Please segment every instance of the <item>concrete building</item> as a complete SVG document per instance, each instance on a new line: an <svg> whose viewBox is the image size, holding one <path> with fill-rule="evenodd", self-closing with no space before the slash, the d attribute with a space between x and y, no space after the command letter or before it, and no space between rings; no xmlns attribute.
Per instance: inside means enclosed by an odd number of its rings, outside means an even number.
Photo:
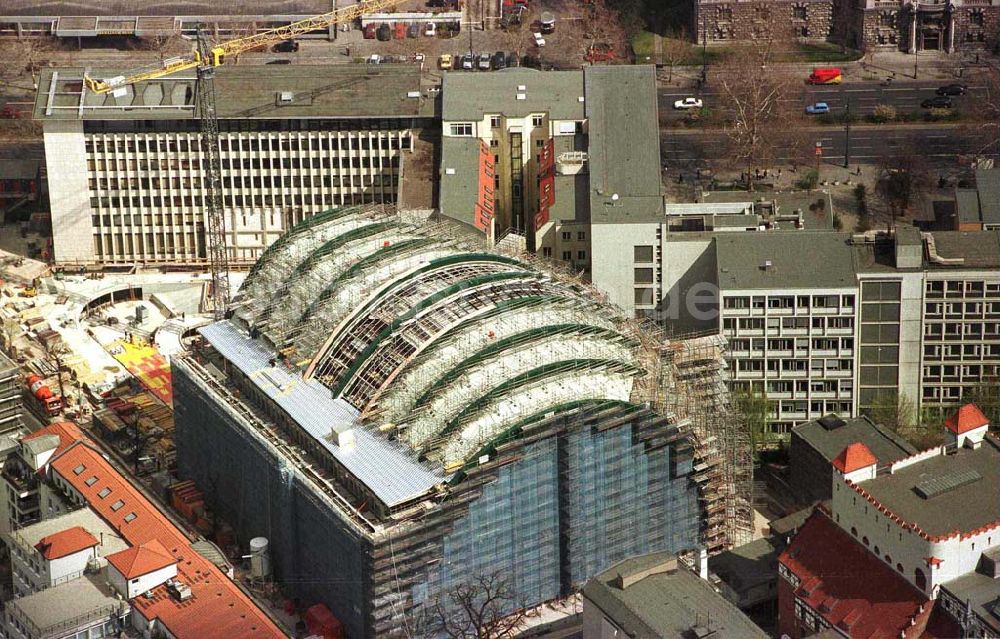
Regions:
<svg viewBox="0 0 1000 639"><path fill-rule="evenodd" d="M419 68L401 65L372 68L353 65L225 67L219 69L215 83L219 117L224 215L230 265L250 265L272 241L293 224L330 207L368 203L396 203L413 209L431 209L430 163L433 145L418 138L433 116L433 106L420 92ZM54 257L57 264L206 264L204 192L195 81L191 74L179 74L129 87L123 98L92 94L81 81L84 69L45 69L40 78L34 113L43 128L54 234ZM416 166L409 184L402 177L410 160ZM97 78L118 75L119 71L90 70Z"/></svg>
<svg viewBox="0 0 1000 639"><path fill-rule="evenodd" d="M288 636L206 556L199 553L196 544L111 465L104 455L73 424L61 423L47 426L23 439L21 456L33 464L32 474L44 489L35 523L17 527L3 535L12 559L12 599L4 605L5 638L12 639L56 639L86 637L170 637L188 639L221 636L273 639ZM8 461L3 468L9 496Z"/></svg>
<svg viewBox="0 0 1000 639"><path fill-rule="evenodd" d="M997 623L989 608L1000 595L1000 589L993 577L1000 538L1000 501L997 497L1000 463L1000 441L986 433L990 424L974 405L965 405L945 422L945 444L887 464L860 442L850 443L832 463L832 503L829 512L814 514L779 559L779 631L796 639L824 627L835 627L849 637L919 637L996 636Z"/></svg>
<svg viewBox="0 0 1000 639"><path fill-rule="evenodd" d="M477 241L462 242L449 223L436 224L368 210L347 209L314 217L289 231L257 262L235 300L233 318L201 329L205 348L172 361L179 471L202 487L211 510L235 526L240 543L267 533L276 580L286 584L288 596L328 605L351 637L398 637L433 622L430 606L457 585L481 575L508 578L527 607L573 593L594 575L627 556L660 550L674 552L698 548L700 519L690 437L662 402L668 395L651 376L639 376L649 362L642 331L588 290L535 264L481 249ZM696 408L703 415L718 410L704 402Z"/></svg>
<svg viewBox="0 0 1000 639"><path fill-rule="evenodd" d="M863 443L884 465L915 454L917 450L903 438L866 417L843 418L832 414L795 426L791 431L789 451L790 485L804 504L810 504L817 501L823 502L832 498L831 485L828 477L830 465L846 446L855 442Z"/></svg>
<svg viewBox="0 0 1000 639"><path fill-rule="evenodd" d="M922 233L911 227L900 227L892 234L877 232L859 235L831 232L665 232L660 222L614 225L615 236L598 239L595 225L593 283L608 292L610 300L631 313L655 319L677 334L720 331L728 340L733 391L764 395L773 403L772 430L786 437L792 426L833 413L848 418L902 398L920 413L943 414L962 401L963 396L1000 374L1000 231Z"/></svg>
<svg viewBox="0 0 1000 639"><path fill-rule="evenodd" d="M686 639L690 637L711 637L721 639L764 639L768 635L755 625L735 606L725 599L707 582L678 561L676 557L667 553L655 553L625 560L593 577L583 589L583 639L612 639L623 636L647 639Z"/></svg>
<svg viewBox="0 0 1000 639"><path fill-rule="evenodd" d="M529 69L513 69L494 74L445 74L442 89L441 213L499 240L511 231L524 238L528 248L546 257L563 261L578 271L591 269L591 235L599 224L622 224L636 217L662 214L662 204L656 89L654 67L591 66L579 71L541 72Z"/></svg>
<svg viewBox="0 0 1000 639"><path fill-rule="evenodd" d="M23 409L23 385L20 373L20 368L0 350L0 434L14 430L21 426L21 416Z"/></svg>
<svg viewBox="0 0 1000 639"><path fill-rule="evenodd" d="M300 0L292 5L276 1L252 2L241 0L227 3L223 6L199 0L193 0L167 5L130 1L110 5L96 0L77 2L56 1L40 5L30 0L9 0L0 7L0 36L35 37L52 35L57 37L84 38L107 36L165 37L195 36L198 24L206 24L212 32L221 36L242 36L330 11L331 5L320 0ZM333 26L325 33L328 38L335 38L336 30Z"/></svg>

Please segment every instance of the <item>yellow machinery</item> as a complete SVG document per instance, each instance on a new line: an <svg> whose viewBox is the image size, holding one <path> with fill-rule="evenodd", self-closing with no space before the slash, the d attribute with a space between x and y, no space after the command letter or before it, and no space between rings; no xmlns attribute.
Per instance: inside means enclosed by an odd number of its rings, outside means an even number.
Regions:
<svg viewBox="0 0 1000 639"><path fill-rule="evenodd" d="M204 52L195 49L191 54L168 59L160 65L151 68L137 69L124 76L105 80L96 79L89 77L85 78L88 88L95 93L106 93L120 87L163 77L181 71L202 67L219 67L229 58L260 47L269 47L279 42L300 36L335 25L352 21L366 13L374 12L396 4L397 0L367 0L341 9L261 32L257 34L227 41L209 48Z"/></svg>
<svg viewBox="0 0 1000 639"><path fill-rule="evenodd" d="M167 60L157 67L134 70L126 75L101 80L85 76L86 87L97 94L122 91L129 85L160 78L185 70L196 69L200 139L203 162L202 170L205 195L207 229L206 240L211 269L213 314L218 321L226 316L230 294L228 252L222 197L220 147L219 133L214 85L214 70L233 56L353 20L365 14L395 5L398 0L367 0L344 8L245 37L231 40L215 45L209 45L199 27L198 34L198 46L191 54Z"/></svg>

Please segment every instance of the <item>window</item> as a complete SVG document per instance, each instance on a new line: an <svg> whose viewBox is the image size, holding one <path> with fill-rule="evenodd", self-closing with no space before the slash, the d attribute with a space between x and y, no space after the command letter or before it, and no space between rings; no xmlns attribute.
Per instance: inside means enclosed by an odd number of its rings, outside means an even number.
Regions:
<svg viewBox="0 0 1000 639"><path fill-rule="evenodd" d="M634 268L634 280L636 284L653 284L653 268Z"/></svg>
<svg viewBox="0 0 1000 639"><path fill-rule="evenodd" d="M472 123L454 123L450 125L450 131L452 136L460 136L471 137L473 133L473 127Z"/></svg>
<svg viewBox="0 0 1000 639"><path fill-rule="evenodd" d="M87 479L84 483L89 487L95 484L98 480L97 476L92 476Z"/></svg>
<svg viewBox="0 0 1000 639"><path fill-rule="evenodd" d="M634 246L634 261L638 263L649 263L653 262L653 246Z"/></svg>
<svg viewBox="0 0 1000 639"><path fill-rule="evenodd" d="M539 115L532 115L532 127L541 127L543 123L543 116Z"/></svg>
<svg viewBox="0 0 1000 639"><path fill-rule="evenodd" d="M562 259L565 261L569 261L573 258L572 257L571 251L563 251L562 254Z"/></svg>
<svg viewBox="0 0 1000 639"><path fill-rule="evenodd" d="M572 233L568 231L564 231L561 233L561 237L563 241L570 241L572 238Z"/></svg>
<svg viewBox="0 0 1000 639"><path fill-rule="evenodd" d="M866 537L868 536L863 536L862 539L863 544L867 547L870 543L868 538Z"/></svg>
<svg viewBox="0 0 1000 639"><path fill-rule="evenodd" d="M135 520L137 517L136 513L132 512L130 512L124 517L124 521L125 523L129 523Z"/></svg>
<svg viewBox="0 0 1000 639"><path fill-rule="evenodd" d="M851 530L851 534L856 537L857 537L857 531L856 527L852 527ZM856 503L856 499L855 497L855 501Z"/></svg>
<svg viewBox="0 0 1000 639"><path fill-rule="evenodd" d="M490 124L491 128L499 128L500 126L500 116L490 116Z"/></svg>
<svg viewBox="0 0 1000 639"><path fill-rule="evenodd" d="M586 232L584 231L578 231L577 234L577 240L580 241L585 241L586 239Z"/></svg>
<svg viewBox="0 0 1000 639"><path fill-rule="evenodd" d="M634 303L638 305L652 305L654 297L652 288L636 288L634 291Z"/></svg>
<svg viewBox="0 0 1000 639"><path fill-rule="evenodd" d="M586 260L586 251L582 250L578 250L577 255L577 259L580 260Z"/></svg>
<svg viewBox="0 0 1000 639"><path fill-rule="evenodd" d="M552 254L552 248L547 246L542 248L543 257L550 258L551 258Z"/></svg>
<svg viewBox="0 0 1000 639"><path fill-rule="evenodd" d="M797 19L806 19L807 15L807 10L805 6L794 6L793 9L793 17Z"/></svg>
<svg viewBox="0 0 1000 639"><path fill-rule="evenodd" d="M122 500L117 500L116 502L112 504L111 508L113 512L116 512L121 509L124 505L124 501Z"/></svg>
<svg viewBox="0 0 1000 639"><path fill-rule="evenodd" d="M80 475L85 469L85 465L81 464L77 466L73 469L74 476L75 475Z"/></svg>
<svg viewBox="0 0 1000 639"><path fill-rule="evenodd" d="M110 488L106 487L102 489L98 492L98 497L102 499L106 498L112 491Z"/></svg>

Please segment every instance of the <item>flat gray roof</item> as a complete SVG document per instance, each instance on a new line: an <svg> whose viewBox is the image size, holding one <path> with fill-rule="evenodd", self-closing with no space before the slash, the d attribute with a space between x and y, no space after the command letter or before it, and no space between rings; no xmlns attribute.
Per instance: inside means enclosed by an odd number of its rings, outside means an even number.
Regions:
<svg viewBox="0 0 1000 639"><path fill-rule="evenodd" d="M911 444L891 431L863 416L854 418L841 418L832 415L821 418L825 420L832 419L841 425L829 430L817 419L794 427L792 433L800 437L828 461L832 461L851 443L860 442L867 446L879 461L879 466L883 466L918 452Z"/></svg>
<svg viewBox="0 0 1000 639"><path fill-rule="evenodd" d="M268 347L239 330L227 320L203 327L199 331L223 357L242 371L257 388L283 410L379 499L390 507L415 499L449 478L440 467L433 468L419 461L411 450L361 426L358 411L345 400L333 398L330 390L316 379L303 379L298 372L269 364L275 355ZM355 442L350 446L340 447L330 439L333 430L341 431L353 428Z"/></svg>
<svg viewBox="0 0 1000 639"><path fill-rule="evenodd" d="M976 189L978 193L980 222L990 224L1000 224L1000 167L990 169L980 169L976 171Z"/></svg>
<svg viewBox="0 0 1000 639"><path fill-rule="evenodd" d="M471 226L474 222L478 188L480 140L476 138L443 136L441 140L440 209L443 215Z"/></svg>
<svg viewBox="0 0 1000 639"><path fill-rule="evenodd" d="M169 16L254 15L317 15L331 10L329 0L229 0L223 4L202 0L177 0L167 3L150 0L118 0L111 2L104 0L4 0L0 15L11 16L21 15L34 16Z"/></svg>
<svg viewBox="0 0 1000 639"><path fill-rule="evenodd" d="M848 243L851 234L838 233L799 231L795 232L762 232L717 234L714 239L717 254L718 284L724 290L769 289L811 289L844 288L857 286L852 247ZM769 261L772 265L765 270L764 265Z"/></svg>
<svg viewBox="0 0 1000 639"><path fill-rule="evenodd" d="M589 145L588 156L590 179L591 219L593 223L611 223L662 220L663 209L655 67L648 65L626 66L589 66L586 71L586 110L589 123Z"/></svg>
<svg viewBox="0 0 1000 639"><path fill-rule="evenodd" d="M594 577L584 586L583 595L632 638L643 639L687 639L695 626L700 625L714 631L713 639L763 639L768 636L737 608L718 593L706 582L682 566L671 573L652 574L622 589L615 583L619 574L634 574L651 569L671 558L670 553L655 553L626 560Z"/></svg>
<svg viewBox="0 0 1000 639"><path fill-rule="evenodd" d="M944 535L954 531L967 532L1000 520L1000 444L988 436L978 450L962 448L954 454L937 456L901 469L892 474L880 475L859 485L905 521L916 524L930 535ZM926 499L920 496L915 489L918 484L954 474L962 471L975 471L982 478L955 487Z"/></svg>
<svg viewBox="0 0 1000 639"><path fill-rule="evenodd" d="M420 91L420 71L417 65L258 65L222 66L216 71L215 86L219 118L254 118L258 119L319 118L433 117L433 101L425 97L411 98L407 94ZM62 119L78 120L183 119L196 117L196 91L194 73L189 71L127 87L127 95L117 99L110 94L99 95L84 89L82 83L84 68L43 68L34 108L34 118L39 120ZM132 69L97 69L89 71L92 77L106 79L122 75ZM281 99L281 93L290 94L292 99L287 101Z"/></svg>
<svg viewBox="0 0 1000 639"><path fill-rule="evenodd" d="M938 255L945 258L964 258L962 264L954 265L940 265L929 261L925 252L925 266L932 268L1000 268L1000 229L991 231L940 231L932 233L935 243Z"/></svg>
<svg viewBox="0 0 1000 639"><path fill-rule="evenodd" d="M563 120L584 120L584 76L582 71L541 71L529 68L519 67L490 73L448 72L443 73L442 88L442 116L444 121L473 121L482 119L485 114L499 114L511 117L524 117L533 113L548 113L550 119Z"/></svg>
<svg viewBox="0 0 1000 639"><path fill-rule="evenodd" d="M78 526L84 529L100 541L97 547L98 554L102 557L129 548L129 546L114 529L88 507L84 507L50 519L46 519L22 528L7 535L13 538L18 538L27 545L33 547L42 539L50 535Z"/></svg>
<svg viewBox="0 0 1000 639"><path fill-rule="evenodd" d="M969 604L980 619L987 623L994 632L1000 632L1000 581L978 572L971 572L951 581L943 583L942 588L953 594L960 601Z"/></svg>
<svg viewBox="0 0 1000 639"><path fill-rule="evenodd" d="M109 586L105 584L106 577L102 574L84 576L11 601L5 605L17 610L40 630L41 634L58 629L65 631L72 628L96 626L94 621L87 623L87 619L103 618L102 622L110 618L111 613L119 609L127 610L128 603L117 598ZM79 626L74 623L80 617Z"/></svg>
<svg viewBox="0 0 1000 639"><path fill-rule="evenodd" d="M709 569L736 590L742 590L773 581L777 579L777 558L780 553L773 540L766 538L761 538L709 558Z"/></svg>

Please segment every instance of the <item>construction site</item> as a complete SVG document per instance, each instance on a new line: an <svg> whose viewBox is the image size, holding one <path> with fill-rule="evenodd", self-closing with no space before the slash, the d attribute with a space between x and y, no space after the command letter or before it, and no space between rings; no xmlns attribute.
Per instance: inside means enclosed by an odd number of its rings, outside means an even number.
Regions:
<svg viewBox="0 0 1000 639"><path fill-rule="evenodd" d="M590 576L625 557L660 550L686 553L695 561L703 548L715 553L751 538L751 466L744 430L732 412L723 381L724 341L709 337L671 340L619 312L581 278L530 256L489 249L458 234L452 226L402 214L385 205L330 210L298 225L274 243L254 265L233 302L229 319L200 328L201 342L172 360L179 475L203 490L206 506L231 525L241 548L260 535L269 539L273 571L266 580L290 597L327 604L351 636L404 636L428 624L435 600L473 573L503 573L530 606L571 596Z"/></svg>

